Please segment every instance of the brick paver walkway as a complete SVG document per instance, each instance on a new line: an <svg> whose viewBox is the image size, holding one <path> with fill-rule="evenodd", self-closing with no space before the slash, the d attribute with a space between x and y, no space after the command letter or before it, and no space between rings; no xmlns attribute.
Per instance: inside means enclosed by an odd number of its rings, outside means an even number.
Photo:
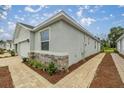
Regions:
<svg viewBox="0 0 124 93"><path fill-rule="evenodd" d="M52 84L44 78L37 73L32 70L24 64L20 62L22 61L21 60L18 56L14 57L6 58L1 58L0 61L0 66L9 66L9 71L10 69L12 80L13 78L14 86L17 87L24 87L24 88L28 87L32 88L30 87L38 87L36 88L41 87L89 87L91 82L92 81L95 74L97 68L105 54L103 53L100 54L91 59L87 62L72 72L57 83L53 85L54 84Z"/></svg>
<svg viewBox="0 0 124 93"><path fill-rule="evenodd" d="M21 63L22 60L18 57L12 57L10 58L4 58L0 59L0 66L7 66L5 65L9 66L9 71L10 69L12 79L14 83L14 86L17 87L24 87L24 88L28 87L32 88L33 87L50 87L53 85L50 83L45 79L35 72L25 65L26 64Z"/></svg>
<svg viewBox="0 0 124 93"><path fill-rule="evenodd" d="M117 54L115 53L113 53L111 54L116 66L121 78L124 84L124 59Z"/></svg>
<svg viewBox="0 0 124 93"><path fill-rule="evenodd" d="M75 70L67 76L58 82L55 86L58 87L77 87L79 88L84 87L82 88L86 87L89 87L94 77L96 70L98 66L101 62L105 54L103 53L100 54L91 59L87 62L81 66L77 69Z"/></svg>

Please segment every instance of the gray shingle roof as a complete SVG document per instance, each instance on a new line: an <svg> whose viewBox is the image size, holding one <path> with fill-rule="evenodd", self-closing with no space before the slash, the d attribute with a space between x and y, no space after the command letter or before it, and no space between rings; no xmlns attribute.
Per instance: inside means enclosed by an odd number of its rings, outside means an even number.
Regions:
<svg viewBox="0 0 124 93"><path fill-rule="evenodd" d="M27 25L29 24L19 23L20 24L31 29L35 28L33 27L35 26Z"/></svg>

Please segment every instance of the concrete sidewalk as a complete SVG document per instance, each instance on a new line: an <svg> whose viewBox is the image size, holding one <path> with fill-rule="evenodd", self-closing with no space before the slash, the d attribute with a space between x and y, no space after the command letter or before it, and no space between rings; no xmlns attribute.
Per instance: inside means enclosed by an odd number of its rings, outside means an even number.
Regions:
<svg viewBox="0 0 124 93"><path fill-rule="evenodd" d="M118 71L122 81L124 84L124 59L117 54L116 53L112 53L111 55L113 59Z"/></svg>

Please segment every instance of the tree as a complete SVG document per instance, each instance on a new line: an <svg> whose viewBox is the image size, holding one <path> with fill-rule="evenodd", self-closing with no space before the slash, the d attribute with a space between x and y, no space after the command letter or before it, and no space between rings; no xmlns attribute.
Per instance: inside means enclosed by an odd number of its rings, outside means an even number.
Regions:
<svg viewBox="0 0 124 93"><path fill-rule="evenodd" d="M108 38L110 45L110 47L115 48L116 46L116 41L124 32L124 28L123 28L120 26L116 27L114 27L110 29L110 33L108 34Z"/></svg>

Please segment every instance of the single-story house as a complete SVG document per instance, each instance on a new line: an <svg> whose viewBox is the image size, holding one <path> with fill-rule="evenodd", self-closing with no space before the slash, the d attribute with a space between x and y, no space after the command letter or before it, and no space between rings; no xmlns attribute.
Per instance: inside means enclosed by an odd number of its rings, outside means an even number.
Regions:
<svg viewBox="0 0 124 93"><path fill-rule="evenodd" d="M116 40L117 44L117 50L119 53L124 55L124 34L122 35Z"/></svg>
<svg viewBox="0 0 124 93"><path fill-rule="evenodd" d="M43 60L45 60L46 55L48 58L53 57L54 60L57 56L65 56L62 58L68 59L65 61L69 63L68 64L69 66L73 64L78 62L78 61L96 53L100 52L100 41L99 39L95 37L84 28L78 23L68 15L64 12L62 11L60 12L48 19L43 22L35 27L22 23L17 23L16 28L14 34L14 41L15 51L22 57L28 57L30 52L34 52L40 55L40 53L42 57L38 57L41 58ZM52 56L49 56L50 55Z"/></svg>
<svg viewBox="0 0 124 93"><path fill-rule="evenodd" d="M5 45L5 49L8 50L13 50L14 48L13 41L11 40L6 40Z"/></svg>

